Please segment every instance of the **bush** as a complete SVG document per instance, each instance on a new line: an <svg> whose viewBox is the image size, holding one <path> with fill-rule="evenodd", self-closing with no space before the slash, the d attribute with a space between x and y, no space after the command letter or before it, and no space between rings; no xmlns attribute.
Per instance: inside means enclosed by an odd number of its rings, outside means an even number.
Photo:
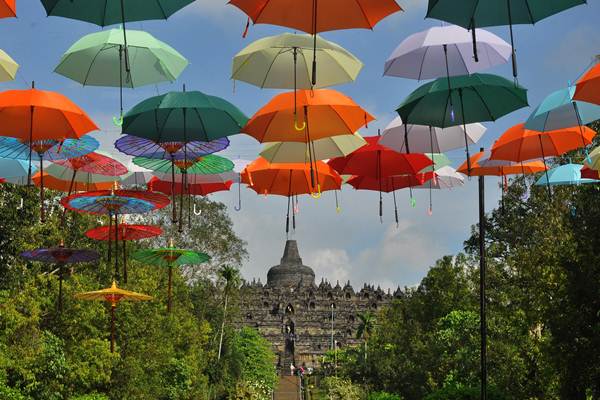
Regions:
<svg viewBox="0 0 600 400"><path fill-rule="evenodd" d="M370 393L366 400L403 400L403 398L399 395L389 393L385 392L372 392L374 393Z"/></svg>
<svg viewBox="0 0 600 400"><path fill-rule="evenodd" d="M425 397L424 400L480 400L480 388L453 386L448 386L435 391ZM507 397L502 394L497 390L493 388L489 388L487 398L490 400L507 400Z"/></svg>
<svg viewBox="0 0 600 400"><path fill-rule="evenodd" d="M363 393L360 387L354 384L350 380L331 376L326 378L321 382L323 395L325 395L324 399L331 400L361 400L363 397Z"/></svg>

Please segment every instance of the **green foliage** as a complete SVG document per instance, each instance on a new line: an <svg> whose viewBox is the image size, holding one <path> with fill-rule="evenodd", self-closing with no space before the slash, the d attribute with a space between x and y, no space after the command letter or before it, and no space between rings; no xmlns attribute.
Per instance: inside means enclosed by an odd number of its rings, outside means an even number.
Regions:
<svg viewBox="0 0 600 400"><path fill-rule="evenodd" d="M357 385L353 384L349 379L339 378L334 376L330 376L322 380L321 384L322 394L322 400L361 400L364 396L362 389Z"/></svg>
<svg viewBox="0 0 600 400"><path fill-rule="evenodd" d="M480 389L478 388L455 386L447 386L432 393L425 397L424 400L480 400ZM488 389L487 396L488 400L507 400L508 398L501 394L497 390L493 389Z"/></svg>
<svg viewBox="0 0 600 400"><path fill-rule="evenodd" d="M398 395L385 392L372 392L374 393L370 393L367 397L367 400L403 400L401 396Z"/></svg>

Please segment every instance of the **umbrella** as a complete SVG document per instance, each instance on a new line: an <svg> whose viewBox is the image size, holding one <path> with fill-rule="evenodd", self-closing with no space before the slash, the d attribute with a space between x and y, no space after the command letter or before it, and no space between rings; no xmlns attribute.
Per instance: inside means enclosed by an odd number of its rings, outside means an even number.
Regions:
<svg viewBox="0 0 600 400"><path fill-rule="evenodd" d="M423 184L422 185L413 187L413 189L450 189L464 185L464 179L463 175L459 174L455 169L449 166L445 166L436 170L432 178Z"/></svg>
<svg viewBox="0 0 600 400"><path fill-rule="evenodd" d="M586 167L596 171L600 170L600 147L597 147L589 153L589 160L585 160L584 164L585 164Z"/></svg>
<svg viewBox="0 0 600 400"><path fill-rule="evenodd" d="M98 128L85 112L64 96L55 92L37 90L33 88L28 90L11 90L0 93L0 126L2 126L2 135L16 138L31 143L42 140L53 140L76 139ZM31 167L33 149L30 145L29 163ZM31 176L31 170L28 174L28 184Z"/></svg>
<svg viewBox="0 0 600 400"><path fill-rule="evenodd" d="M334 30L359 28L372 29L379 21L393 13L402 10L395 0L383 0L366 2L359 0L349 0L336 2L312 0L230 0L229 4L236 6L247 14L254 24L259 24L263 23L283 26L313 34L313 47L312 82L313 86L317 86L317 65L316 61L317 43L317 33Z"/></svg>
<svg viewBox="0 0 600 400"><path fill-rule="evenodd" d="M463 124L467 160L469 164L469 146L466 124L487 121L493 121L516 110L527 106L527 93L525 89L502 77L489 74L476 74L468 76L462 76L445 79L441 78L420 87L411 93L397 109L398 114L406 124L433 126L444 128ZM454 104L459 105L458 109L454 110Z"/></svg>
<svg viewBox="0 0 600 400"><path fill-rule="evenodd" d="M324 191L340 189L342 181L340 176L328 165L320 160L315 163L315 173L312 174L310 168L304 163L270 163L261 157L259 157L246 167L241 174L241 181L246 184L258 194L284 196L288 198L286 224L286 234L289 233L289 220L290 202L292 197L304 194L309 194L315 198L319 198ZM293 227L295 230L295 211L293 217Z"/></svg>
<svg viewBox="0 0 600 400"><path fill-rule="evenodd" d="M238 205L234 206L235 211L241 211L242 206L241 203L241 173L246 167L248 165L252 162L250 160L238 158L230 160L234 163L234 170L238 175L237 174L238 182Z"/></svg>
<svg viewBox="0 0 600 400"><path fill-rule="evenodd" d="M570 163L553 168L547 171L547 173L538 179L535 185L575 185L591 183L599 183L600 181L594 179L582 178L581 172L583 165Z"/></svg>
<svg viewBox="0 0 600 400"><path fill-rule="evenodd" d="M539 21L560 12L578 5L585 4L587 0L560 0L533 2L529 0L510 0L506 1L488 0L468 0L458 3L453 0L429 0L428 9L426 17L444 21L464 27L472 32L473 49L475 62L479 61L476 33L476 28L509 25L512 50L513 76L517 78L517 65L513 31L513 24L534 24Z"/></svg>
<svg viewBox="0 0 600 400"><path fill-rule="evenodd" d="M600 105L600 63L596 63L593 67L584 74L576 83L576 89L573 98L580 101L592 103ZM600 60L597 56L596 61Z"/></svg>
<svg viewBox="0 0 600 400"><path fill-rule="evenodd" d="M309 159L309 151L311 146L314 150L314 160L322 160L346 156L367 144L367 142L357 132L353 135L343 135L328 137L322 139L316 140L311 143L295 142L280 142L266 143L259 155L270 162L279 163L306 163Z"/></svg>
<svg viewBox="0 0 600 400"><path fill-rule="evenodd" d="M0 158L0 178L5 179L12 182L20 182L27 179L28 173L28 165L27 161L2 158ZM32 173L36 171L38 167L32 166Z"/></svg>
<svg viewBox="0 0 600 400"><path fill-rule="evenodd" d="M16 0L0 0L0 18L9 18L16 17Z"/></svg>
<svg viewBox="0 0 600 400"><path fill-rule="evenodd" d="M384 178L391 176L402 175L416 175L425 168L432 165L432 160L423 154L402 154L383 146L378 143L380 136L364 137L368 144L360 148L346 157L340 157L329 160L328 164L341 175L355 175L373 178L380 181ZM379 213L381 221L383 216L383 201L381 192L380 190Z"/></svg>
<svg viewBox="0 0 600 400"><path fill-rule="evenodd" d="M546 171L547 168L542 161L538 161L518 162L502 160L496 160L491 158L491 152L481 151L471 156L471 176L502 176L521 174L531 174ZM466 160L457 170L459 172L468 176L468 168Z"/></svg>
<svg viewBox="0 0 600 400"><path fill-rule="evenodd" d="M450 166L453 162L443 153L422 153L426 156L432 161L432 165L427 167L420 171L422 173L427 172L436 171L443 167Z"/></svg>
<svg viewBox="0 0 600 400"><path fill-rule="evenodd" d="M85 135L78 139L52 140L50 139L35 141L31 143L12 137L0 137L0 158L6 158L28 160L31 146L33 150L31 156L33 160L39 161L43 159L49 161L62 160L81 156L89 153L95 150L99 147L99 142L89 135Z"/></svg>
<svg viewBox="0 0 600 400"><path fill-rule="evenodd" d="M158 143L148 139L130 135L124 135L115 142L115 148L121 152L133 156L139 156L154 159L162 159L193 160L226 149L230 143L229 139L225 137L206 142L200 141L178 142L166 142Z"/></svg>
<svg viewBox="0 0 600 400"><path fill-rule="evenodd" d="M194 251L174 248L172 239L168 248L144 250L138 251L132 255L134 259L142 263L152 265L168 268L168 296L167 311L170 312L172 305L172 275L173 267L185 265L195 265L204 263L210 260L210 256L206 254Z"/></svg>
<svg viewBox="0 0 600 400"><path fill-rule="evenodd" d="M171 92L160 96L152 97L141 102L128 111L125 116L122 129L124 133L152 140L158 143L171 142L209 141L240 133L241 129L247 122L246 116L234 105L219 97L207 95L198 91Z"/></svg>
<svg viewBox="0 0 600 400"><path fill-rule="evenodd" d="M387 126L383 131L380 144L398 152L406 153L408 149L413 152L419 153L432 152L436 152L440 153L456 149L464 146L466 133L468 143L473 144L478 142L486 131L485 127L479 123L467 124L466 129L462 126L450 126L443 129L431 126L417 125L404 125L400 116L396 116ZM406 139L408 139L408 147L406 144Z"/></svg>
<svg viewBox="0 0 600 400"><path fill-rule="evenodd" d="M115 119L115 123L122 124L123 112L123 87L134 88L157 83L175 81L187 66L188 62L183 56L170 46L158 40L148 33L143 31L131 30L127 32L129 42L124 43L124 31L120 29L111 29L90 34L83 37L73 44L62 57L54 72L87 86L120 87L120 119ZM123 58L126 51L129 57L128 64Z"/></svg>
<svg viewBox="0 0 600 400"><path fill-rule="evenodd" d="M285 33L280 35L262 38L250 44L236 55L233 60L231 79L243 81L262 88L287 89L318 89L353 82L357 77L363 66L362 62L341 46L317 36L316 45L319 62L317 73L319 77L318 85L313 85L311 80L310 67L313 60L313 39L310 35Z"/></svg>
<svg viewBox="0 0 600 400"><path fill-rule="evenodd" d="M118 288L115 281L113 280L112 287L96 291L79 293L74 296L76 299L85 300L99 300L111 303L111 353L114 353L115 345L115 310L118 302L123 300L140 301L152 300L152 297L142 294Z"/></svg>
<svg viewBox="0 0 600 400"><path fill-rule="evenodd" d="M0 82L5 82L14 80L16 76L19 66L7 53L0 49ZM0 8L2 3L2 0L0 0Z"/></svg>
<svg viewBox="0 0 600 400"><path fill-rule="evenodd" d="M451 25L449 26L435 27L413 34L400 43L385 63L384 75L420 80L472 74L507 62L511 54L511 46L501 38L490 32L483 30L478 30L477 52L483 57L477 62L473 59L472 52L471 35L468 30L459 26Z"/></svg>
<svg viewBox="0 0 600 400"><path fill-rule="evenodd" d="M46 263L56 264L58 266L59 278L58 309L62 312L62 301L63 267L68 264L94 262L100 257L96 251L87 249L77 249L65 248L62 242L59 246L51 248L41 248L21 253L21 257L31 261L36 261Z"/></svg>
<svg viewBox="0 0 600 400"><path fill-rule="evenodd" d="M581 178L585 178L589 179L600 180L600 174L598 170L595 170L590 168L586 166L584 166L581 170Z"/></svg>
<svg viewBox="0 0 600 400"><path fill-rule="evenodd" d="M178 195L185 195L183 194L206 196L212 193L223 191L229 191L233 183L233 181L203 183L189 183L189 181L185 187L183 183L178 183L174 186L175 192L172 191L173 187L171 182L161 180L155 177L147 184L150 191L155 191L163 193L167 195L171 195L174 193Z"/></svg>
<svg viewBox="0 0 600 400"><path fill-rule="evenodd" d="M88 174L84 174L89 177L89 181L81 174L78 181L77 179L73 181L61 179L52 174L59 172L56 170L61 167L54 165L45 170L43 179L45 188L51 190L63 192L77 192L103 190L110 190L114 185L114 180L96 181L94 177L100 175ZM42 178L39 172L32 176L33 183L37 186L41 186L41 182ZM64 168L62 169L66 174L70 175L70 171ZM51 167L57 167L55 169Z"/></svg>
<svg viewBox="0 0 600 400"><path fill-rule="evenodd" d="M110 226L102 226L88 230L84 233L90 239L102 241L108 241L116 237L123 242L123 275L124 283L127 283L128 278L127 267L127 252L126 241L142 240L143 239L155 237L160 235L164 232L159 226L125 224L122 223L118 227L118 232L116 227Z"/></svg>
<svg viewBox="0 0 600 400"><path fill-rule="evenodd" d="M61 199L61 204L67 209L78 212L96 215L109 215L109 226L111 226L113 217L115 224L115 232L119 232L118 227L118 219L119 215L133 214L141 214L166 207L169 203L169 198L161 194L146 191L118 190L109 190L79 193L70 195ZM115 280L119 276L118 257L115 257ZM115 234L115 253L118 254L118 236ZM109 256L111 247L109 242Z"/></svg>

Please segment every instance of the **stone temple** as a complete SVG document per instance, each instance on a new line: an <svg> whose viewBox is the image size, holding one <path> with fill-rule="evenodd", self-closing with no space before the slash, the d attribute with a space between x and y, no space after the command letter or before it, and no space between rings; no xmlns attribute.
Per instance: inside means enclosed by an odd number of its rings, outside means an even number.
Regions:
<svg viewBox="0 0 600 400"><path fill-rule="evenodd" d="M256 328L272 345L278 357L277 363L280 371L284 373L289 370L289 365L313 367L318 366L324 353L335 346L341 347L363 343L356 336L359 320L357 315L367 311L376 312L378 308L390 302L394 296L389 292L385 293L382 289L365 284L359 291L355 291L348 281L343 287L338 283L334 286L322 279L319 285L315 284L315 271L302 263L296 240L287 240L281 263L269 269L267 276L267 283L263 285L260 281L244 282L241 289L240 307L242 320L238 324Z"/></svg>

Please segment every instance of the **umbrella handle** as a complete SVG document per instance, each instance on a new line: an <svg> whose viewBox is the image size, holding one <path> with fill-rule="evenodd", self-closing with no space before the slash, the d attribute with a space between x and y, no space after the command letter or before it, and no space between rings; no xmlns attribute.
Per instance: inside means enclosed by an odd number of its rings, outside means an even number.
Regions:
<svg viewBox="0 0 600 400"><path fill-rule="evenodd" d="M198 212L197 209L195 202L194 204L193 211L194 215L199 216L202 214L202 210L200 209Z"/></svg>
<svg viewBox="0 0 600 400"><path fill-rule="evenodd" d="M321 191L320 184L317 184L317 191L316 193L312 192L310 194L312 198L317 199L321 198L322 194Z"/></svg>
<svg viewBox="0 0 600 400"><path fill-rule="evenodd" d="M24 199L22 198L20 199L20 203L16 208L16 210L19 210L23 209L24 205Z"/></svg>
<svg viewBox="0 0 600 400"><path fill-rule="evenodd" d="M123 124L124 120L123 115L120 115L120 116L112 118L114 126L121 127Z"/></svg>
<svg viewBox="0 0 600 400"><path fill-rule="evenodd" d="M298 121L296 119L294 122L294 127L296 131L304 131L306 127L306 123L304 120L301 126L298 125Z"/></svg>
<svg viewBox="0 0 600 400"><path fill-rule="evenodd" d="M416 199L413 197L411 197L410 200L410 204L412 208L415 208L416 206Z"/></svg>

